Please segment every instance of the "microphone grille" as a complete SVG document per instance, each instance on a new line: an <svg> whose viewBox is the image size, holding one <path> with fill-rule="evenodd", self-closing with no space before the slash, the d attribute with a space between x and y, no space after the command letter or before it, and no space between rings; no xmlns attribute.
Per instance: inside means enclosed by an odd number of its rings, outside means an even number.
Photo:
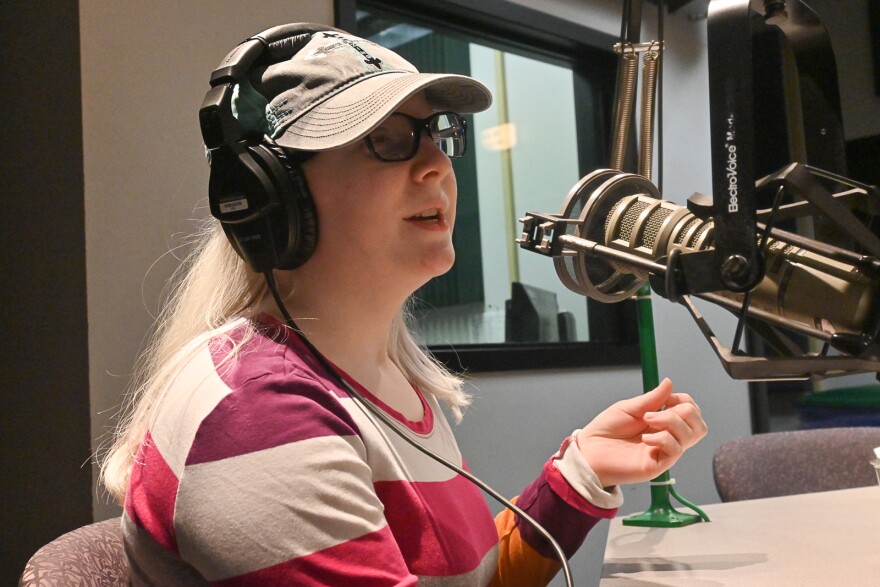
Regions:
<svg viewBox="0 0 880 587"><path fill-rule="evenodd" d="M700 222L700 219L693 217L686 223L681 231L675 236L674 243L678 245L683 245L687 234L690 232L694 225ZM692 243L693 239L691 239L691 242L687 243L689 247Z"/></svg>
<svg viewBox="0 0 880 587"><path fill-rule="evenodd" d="M562 210L562 217L579 221L566 226L566 234L591 242L608 246L612 240L620 241L629 237L639 230L640 215L651 203L660 200L657 188L644 177L609 169L595 171L584 178L570 191ZM646 279L645 275L617 262L602 256L578 251L571 251L553 259L557 273L564 285L573 291L603 302L618 302L633 295ZM631 200L637 194L648 202L630 202L635 208L617 208L617 204L623 199ZM662 218L656 221L662 225Z"/></svg>
<svg viewBox="0 0 880 587"><path fill-rule="evenodd" d="M648 247L653 247L659 237L660 231L665 221L673 212L665 207L659 207L650 213L642 235L642 241L641 246Z"/></svg>
<svg viewBox="0 0 880 587"><path fill-rule="evenodd" d="M702 242L704 233L707 231L714 229L714 223L704 221L695 234L690 244L691 247L698 250L704 250L712 247L712 242L710 241Z"/></svg>
<svg viewBox="0 0 880 587"><path fill-rule="evenodd" d="M674 209L656 205L658 201L630 196L617 203L606 219L605 226L606 242L609 243L613 240L619 240L628 243L633 242L634 235L639 235L639 241L633 246L654 249L667 219L674 213ZM612 224L615 213L622 208L622 214L619 220L613 225ZM653 208L646 214L644 213L647 208Z"/></svg>
<svg viewBox="0 0 880 587"><path fill-rule="evenodd" d="M643 210L648 207L648 203L640 201L635 201L631 206L627 208L621 220L617 226L618 230L612 237L623 240L628 242L631 238L637 222L640 215ZM609 232L608 230L613 214L613 210L606 220L606 236ZM615 207L615 209L620 206L619 202Z"/></svg>

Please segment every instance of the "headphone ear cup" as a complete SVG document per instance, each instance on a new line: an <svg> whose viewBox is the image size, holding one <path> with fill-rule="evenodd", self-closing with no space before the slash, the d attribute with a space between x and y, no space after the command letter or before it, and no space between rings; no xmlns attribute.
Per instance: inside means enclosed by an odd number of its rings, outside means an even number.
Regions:
<svg viewBox="0 0 880 587"><path fill-rule="evenodd" d="M234 249L255 272L262 272L273 268L292 269L301 265L311 256L317 241L317 220L311 194L300 165L291 164L280 148L260 143L246 141L215 149L211 155L211 173L209 185L209 202L212 215L220 221L226 235Z"/></svg>
<svg viewBox="0 0 880 587"><path fill-rule="evenodd" d="M256 272L262 272L277 266L277 255L275 251L276 231L272 225L273 220L282 206L276 183L266 172L259 158L255 158L252 151L253 145L247 142L231 144L212 150L210 159L209 204L212 215L219 220L230 243L242 259Z"/></svg>
<svg viewBox="0 0 880 587"><path fill-rule="evenodd" d="M274 167L274 173L278 174L282 205L285 212L284 218L276 220L275 224L280 233L277 239L277 269L293 269L300 266L308 260L314 251L318 236L317 214L311 192L300 164L287 156L283 149L273 144L263 142L254 152L265 158L266 164Z"/></svg>

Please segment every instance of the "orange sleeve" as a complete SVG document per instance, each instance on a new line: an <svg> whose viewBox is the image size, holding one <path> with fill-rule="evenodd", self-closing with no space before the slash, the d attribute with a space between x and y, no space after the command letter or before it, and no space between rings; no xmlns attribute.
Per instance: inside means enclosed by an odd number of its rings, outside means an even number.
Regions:
<svg viewBox="0 0 880 587"><path fill-rule="evenodd" d="M506 509L495 517L495 522L499 537L499 562L495 575L490 583L490 587L529 587L548 584L561 568L561 564L558 560L545 558L524 541L516 524L516 515L510 509Z"/></svg>

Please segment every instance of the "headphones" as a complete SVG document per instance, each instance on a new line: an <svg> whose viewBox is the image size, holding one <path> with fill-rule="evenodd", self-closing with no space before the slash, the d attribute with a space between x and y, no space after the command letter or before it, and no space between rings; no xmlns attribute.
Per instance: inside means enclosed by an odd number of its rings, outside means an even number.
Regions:
<svg viewBox="0 0 880 587"><path fill-rule="evenodd" d="M265 272L272 269L293 269L305 263L314 251L318 235L317 215L311 194L300 164L261 132L245 130L232 112L233 95L239 87L250 85L249 73L254 66L278 63L289 59L307 44L315 32L339 30L325 25L294 24L275 27L249 38L231 51L211 75L210 86L199 112L200 127L210 160L209 205L211 214L219 220L228 239L237 254L256 272Z"/></svg>

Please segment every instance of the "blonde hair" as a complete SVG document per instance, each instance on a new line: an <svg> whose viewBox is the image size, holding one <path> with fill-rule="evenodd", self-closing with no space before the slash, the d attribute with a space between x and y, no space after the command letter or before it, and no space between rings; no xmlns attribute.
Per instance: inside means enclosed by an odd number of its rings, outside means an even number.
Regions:
<svg viewBox="0 0 880 587"><path fill-rule="evenodd" d="M132 466L155 409L165 393L174 388L168 384L190 354L207 341L243 324L236 317L253 318L270 293L262 274L253 272L234 252L218 222L211 219L196 236L196 245L175 273L169 299L156 320L156 329L148 346L137 363L111 445L100 457L102 483L111 496L121 503L124 499ZM448 370L417 343L410 330L408 308L404 307L394 321L388 343L388 354L404 375L424 393L433 395L446 404L457 422L471 399L463 390L463 379ZM234 346L233 355L255 332L254 327Z"/></svg>

